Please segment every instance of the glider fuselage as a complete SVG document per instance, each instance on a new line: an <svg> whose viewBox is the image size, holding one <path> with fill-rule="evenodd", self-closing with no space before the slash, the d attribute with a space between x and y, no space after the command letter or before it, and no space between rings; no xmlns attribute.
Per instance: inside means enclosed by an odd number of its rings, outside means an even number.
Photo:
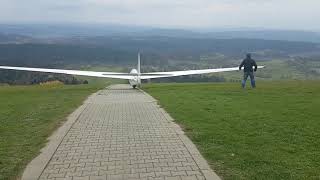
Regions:
<svg viewBox="0 0 320 180"><path fill-rule="evenodd" d="M130 72L130 74L133 74L134 75L132 79L129 79L129 81L130 85L134 88L139 87L141 84L140 73L139 75L138 70L134 69L133 68Z"/></svg>

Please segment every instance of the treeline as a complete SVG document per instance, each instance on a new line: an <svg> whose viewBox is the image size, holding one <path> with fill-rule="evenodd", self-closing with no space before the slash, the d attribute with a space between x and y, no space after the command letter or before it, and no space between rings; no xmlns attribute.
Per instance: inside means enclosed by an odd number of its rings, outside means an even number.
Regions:
<svg viewBox="0 0 320 180"><path fill-rule="evenodd" d="M77 45L63 45L55 44L57 45L41 44L2 44L0 47L0 64L4 65L25 66L30 66L39 67L43 66L51 68L56 67L63 67L69 64L90 64L92 65L104 63L111 64L116 64L120 65L134 59L136 57L136 53L130 53L122 51L117 50L107 49L103 47L96 47Z"/></svg>
<svg viewBox="0 0 320 180"><path fill-rule="evenodd" d="M103 37L82 37L67 40L53 44L0 44L0 65L6 65L59 67L63 67L67 64L84 64L99 65L104 64L126 66L136 64L137 52L142 51L144 58L144 64L153 65L161 65L166 64L168 60L181 61L199 61L201 56L217 53L224 55L228 59L235 59L242 58L246 52L262 52L254 55L258 59L269 57L289 57L291 53L301 53L320 50L319 46L313 43L295 42L246 39L196 39L155 37L143 38L135 38L121 37L117 38Z"/></svg>
<svg viewBox="0 0 320 180"><path fill-rule="evenodd" d="M84 80L78 79L70 75L54 74L43 73L33 72L12 71L8 70L0 70L0 84L19 85L27 85L38 84L53 81L59 81L65 84L88 84L88 80Z"/></svg>
<svg viewBox="0 0 320 180"><path fill-rule="evenodd" d="M170 37L157 36L151 37L124 37L76 37L64 40L64 44L98 45L110 49L114 49L126 51L136 51L140 50L147 52L159 53L163 55L168 54L182 55L186 56L195 55L201 55L214 52L215 53L221 53L228 56L238 56L242 53L252 51L270 50L280 54L283 53L285 54L319 50L318 44L305 42L295 42L276 40L248 39L224 39L202 38L192 38Z"/></svg>

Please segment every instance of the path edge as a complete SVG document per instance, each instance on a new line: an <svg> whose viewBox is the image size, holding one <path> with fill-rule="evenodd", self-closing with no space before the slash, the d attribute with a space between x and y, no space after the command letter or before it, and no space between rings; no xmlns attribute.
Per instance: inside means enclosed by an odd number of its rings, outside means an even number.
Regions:
<svg viewBox="0 0 320 180"><path fill-rule="evenodd" d="M161 112L165 117L168 122L171 123L171 128L173 128L180 139L186 147L192 157L198 166L202 173L204 177L208 180L221 180L221 179L214 171L209 165L202 155L201 154L195 145L185 134L181 127L176 123L175 123L173 118L167 113L163 107L161 107L156 99L146 92L139 88L138 88L140 91L150 98L154 99L158 106Z"/></svg>
<svg viewBox="0 0 320 180"><path fill-rule="evenodd" d="M31 162L30 161L24 170L24 171L22 175L21 180L35 180L39 179L43 171L49 162L64 138L73 125L78 119L82 113L86 108L92 97L96 95L100 92L100 90L88 96L86 100L75 110L70 114L67 117L65 122L53 132L51 136L48 137L48 140L45 146L40 150L40 154L34 158Z"/></svg>

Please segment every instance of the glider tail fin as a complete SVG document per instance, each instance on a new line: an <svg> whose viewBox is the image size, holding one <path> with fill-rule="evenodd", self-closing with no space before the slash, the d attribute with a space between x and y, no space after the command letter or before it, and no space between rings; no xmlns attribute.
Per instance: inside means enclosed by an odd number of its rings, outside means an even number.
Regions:
<svg viewBox="0 0 320 180"><path fill-rule="evenodd" d="M139 76L141 74L141 70L140 57L140 51L138 54L138 65L137 69Z"/></svg>

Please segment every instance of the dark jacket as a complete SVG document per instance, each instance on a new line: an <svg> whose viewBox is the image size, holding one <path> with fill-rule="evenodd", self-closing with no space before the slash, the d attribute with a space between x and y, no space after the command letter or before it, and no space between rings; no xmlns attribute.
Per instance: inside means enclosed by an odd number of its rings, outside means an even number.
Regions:
<svg viewBox="0 0 320 180"><path fill-rule="evenodd" d="M254 67L254 71L258 70L257 69L257 65L255 61L256 60L254 60L250 58L247 58L243 60L239 67L239 69L240 71L243 66L244 68L244 72L253 72L253 65Z"/></svg>

